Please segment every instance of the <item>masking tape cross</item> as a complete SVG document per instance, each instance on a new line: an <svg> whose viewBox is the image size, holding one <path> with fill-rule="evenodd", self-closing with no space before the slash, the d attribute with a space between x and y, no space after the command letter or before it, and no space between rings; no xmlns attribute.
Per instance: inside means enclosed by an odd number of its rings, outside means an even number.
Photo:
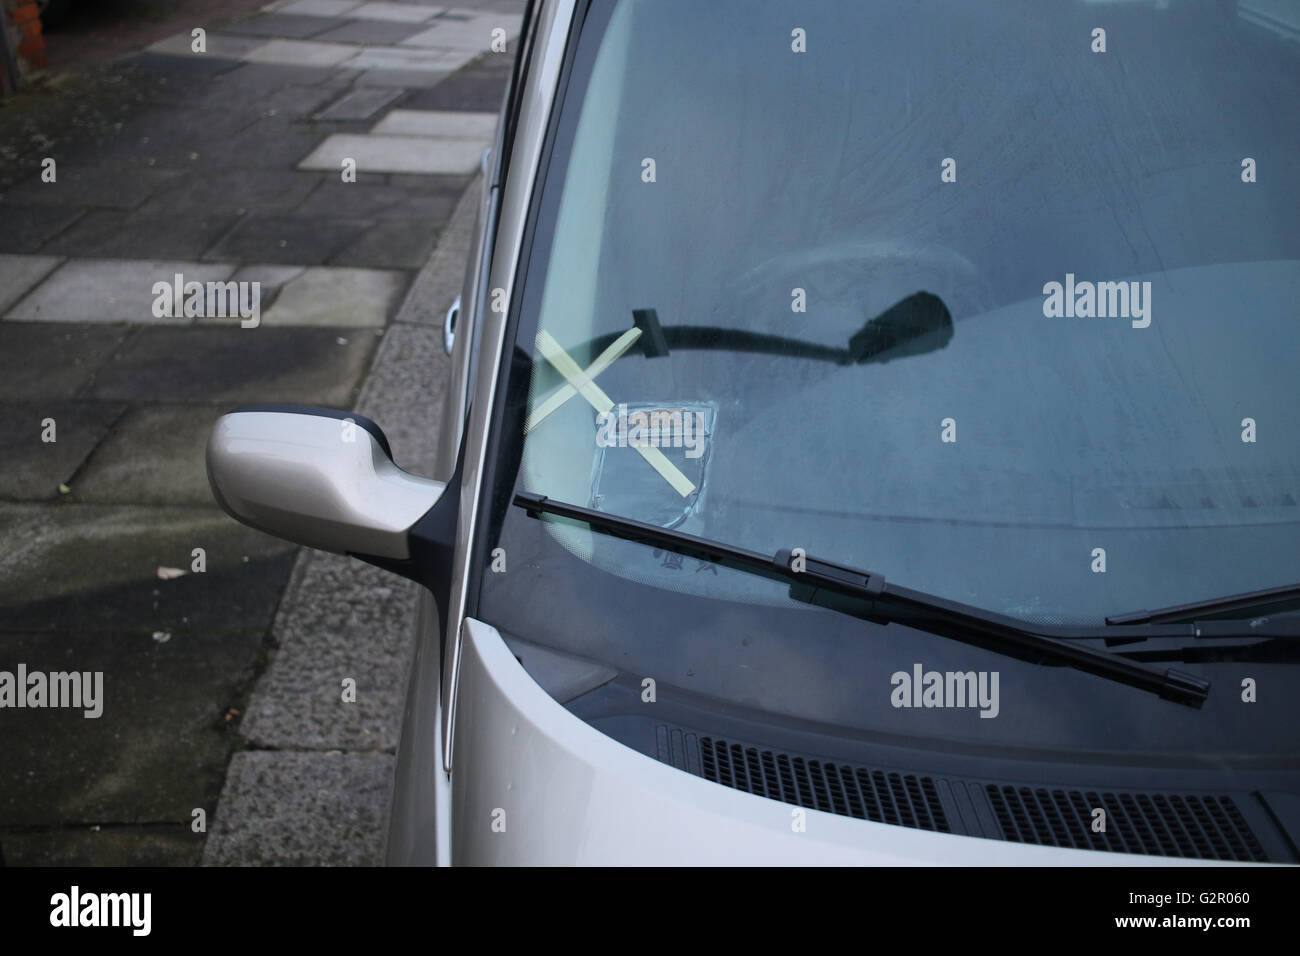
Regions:
<svg viewBox="0 0 1300 956"><path fill-rule="evenodd" d="M592 379L604 370L634 343L640 334L641 329L630 329L611 344L585 372L546 330L539 330L536 337L537 349L568 383L543 403L529 418L525 431L529 430L575 394L579 394L600 413L608 413L615 404ZM683 498L695 491L695 486L656 446L636 444L632 446Z"/></svg>

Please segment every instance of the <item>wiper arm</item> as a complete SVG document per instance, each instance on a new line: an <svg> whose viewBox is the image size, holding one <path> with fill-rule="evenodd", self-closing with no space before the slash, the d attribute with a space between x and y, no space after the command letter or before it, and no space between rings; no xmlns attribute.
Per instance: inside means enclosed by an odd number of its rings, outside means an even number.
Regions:
<svg viewBox="0 0 1300 956"><path fill-rule="evenodd" d="M1191 627L1108 627L1104 629L1076 627L1031 627L1018 620L887 583L881 575L800 555L801 570L795 570L791 551L780 551L772 556L530 493L519 492L512 501L535 519L543 514L580 521L599 531L715 563L790 582L794 598L851 614L834 596L870 604L867 619L882 623L894 621L931 633L1007 653L1013 650L1034 663L1060 664L1159 695L1163 699L1198 708L1208 696L1210 683L1197 676L1172 669L1160 671L1113 653L1073 643L1081 639L1160 636L1195 636Z"/></svg>
<svg viewBox="0 0 1300 956"><path fill-rule="evenodd" d="M1227 596L1181 605L1152 610L1142 610L1106 617L1106 623L1113 625L1172 623L1191 620L1197 615L1221 613L1237 610L1253 611L1260 610L1286 601L1300 599L1300 583L1276 588Z"/></svg>

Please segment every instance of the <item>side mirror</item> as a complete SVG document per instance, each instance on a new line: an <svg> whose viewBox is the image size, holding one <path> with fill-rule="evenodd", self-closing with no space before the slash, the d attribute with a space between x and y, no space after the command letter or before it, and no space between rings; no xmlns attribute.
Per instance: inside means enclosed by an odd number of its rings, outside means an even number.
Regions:
<svg viewBox="0 0 1300 956"><path fill-rule="evenodd" d="M423 565L411 533L443 499L447 484L405 473L393 463L387 438L377 424L362 416L329 409L273 405L240 407L218 419L206 448L207 475L216 500L229 515L248 525L287 540L322 550L350 554L419 580Z"/></svg>

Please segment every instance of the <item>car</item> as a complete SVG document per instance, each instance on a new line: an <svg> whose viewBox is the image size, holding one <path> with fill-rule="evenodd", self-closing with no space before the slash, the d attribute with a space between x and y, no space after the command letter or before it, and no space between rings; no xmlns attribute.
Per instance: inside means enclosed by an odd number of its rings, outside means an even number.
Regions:
<svg viewBox="0 0 1300 956"><path fill-rule="evenodd" d="M381 426L349 411L272 405L237 408L216 423L206 452L210 483L223 509L246 524L314 548L351 555L424 585L396 773L388 861L393 864L922 864L1080 865L1296 862L1300 835L1300 615L1300 422L1294 414L1300 337L1300 184L1285 171L1300 147L1296 26L1251 4L1017 5L966 0L907 4L546 0L530 3L481 193L477 246L444 330L453 369L432 477L399 471Z"/></svg>

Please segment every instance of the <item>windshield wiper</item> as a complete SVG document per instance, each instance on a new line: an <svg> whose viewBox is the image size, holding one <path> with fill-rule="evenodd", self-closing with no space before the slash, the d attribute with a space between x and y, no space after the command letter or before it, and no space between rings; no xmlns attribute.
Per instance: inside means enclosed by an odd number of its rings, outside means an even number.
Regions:
<svg viewBox="0 0 1300 956"><path fill-rule="evenodd" d="M1285 602L1300 599L1300 583L1281 587L1227 596L1153 610L1142 610L1106 617L1106 623L1114 625L1171 623L1192 620L1198 615L1222 613L1238 610L1252 612Z"/></svg>
<svg viewBox="0 0 1300 956"><path fill-rule="evenodd" d="M1034 663L1063 665L1159 695L1163 699L1199 708L1209 694L1209 681L1176 669L1156 670L1115 653L1077 644L1078 640L1112 638L1141 640L1150 637L1196 637L1194 625L1107 626L1103 628L1030 626L1019 620L885 582L882 575L800 555L797 563L788 549L769 556L754 551L522 491L514 496L512 503L536 519L543 514L580 521L599 531L703 560L790 582L792 598L882 623L893 622L1021 658Z"/></svg>

